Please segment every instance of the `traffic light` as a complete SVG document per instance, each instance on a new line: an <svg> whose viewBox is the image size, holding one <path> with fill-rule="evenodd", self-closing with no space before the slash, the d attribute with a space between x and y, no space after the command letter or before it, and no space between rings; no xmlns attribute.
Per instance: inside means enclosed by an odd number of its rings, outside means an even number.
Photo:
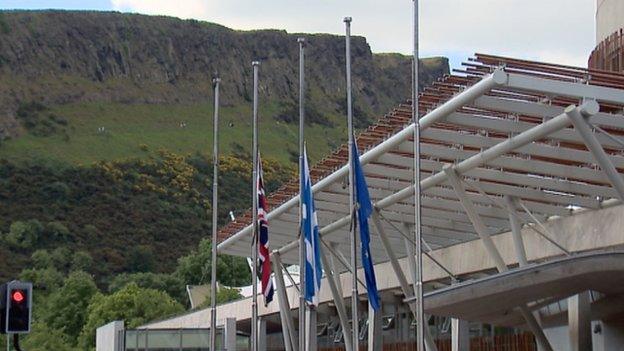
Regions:
<svg viewBox="0 0 624 351"><path fill-rule="evenodd" d="M0 309L2 313L0 324L0 333L29 333L30 329L32 312L32 283L16 281L11 281L0 286Z"/></svg>

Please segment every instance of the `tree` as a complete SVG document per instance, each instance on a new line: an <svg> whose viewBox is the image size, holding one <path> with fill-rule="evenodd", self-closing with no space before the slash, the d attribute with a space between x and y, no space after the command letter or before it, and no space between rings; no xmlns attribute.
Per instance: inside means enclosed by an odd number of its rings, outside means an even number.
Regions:
<svg viewBox="0 0 624 351"><path fill-rule="evenodd" d="M223 287L219 287L217 294L217 304L221 304L239 299L242 297L238 289ZM205 301L197 308L200 309L209 307L211 302L211 296L207 295Z"/></svg>
<svg viewBox="0 0 624 351"><path fill-rule="evenodd" d="M211 273L211 242L207 239L203 239L200 243L197 251L193 251L189 255L182 257L178 260L178 266L174 274L180 278L186 284L197 285L210 283ZM217 280L221 283L228 286L242 286L250 283L251 279L250 271L246 261L242 258L230 256L220 255L217 261Z"/></svg>
<svg viewBox="0 0 624 351"><path fill-rule="evenodd" d="M36 219L25 221L17 221L12 223L9 229L9 233L6 234L5 239L8 244L14 247L27 249L29 248L33 248L39 239L43 230L43 225Z"/></svg>
<svg viewBox="0 0 624 351"><path fill-rule="evenodd" d="M52 251L51 256L54 267L58 270L62 272L67 272L69 269L71 263L72 253L69 248L65 247L59 247Z"/></svg>
<svg viewBox="0 0 624 351"><path fill-rule="evenodd" d="M33 351L48 351L52 350L57 351L73 351L75 350L70 344L66 335L59 330L51 328L43 323L35 322L32 326L32 332L26 336L21 346L26 350Z"/></svg>
<svg viewBox="0 0 624 351"><path fill-rule="evenodd" d="M44 269L49 268L53 266L53 261L51 256L47 250L41 249L43 250L38 250L34 252L31 256L31 259L33 264L33 268L38 269Z"/></svg>
<svg viewBox="0 0 624 351"><path fill-rule="evenodd" d="M109 285L109 292L113 293L122 289L129 284L133 283L142 288L146 288L164 291L170 296L182 304L186 304L187 296L184 282L177 276L170 274L163 274L144 272L138 273L126 273L118 275L114 278Z"/></svg>
<svg viewBox="0 0 624 351"><path fill-rule="evenodd" d="M120 290L108 296L99 293L94 296L87 310L87 319L80 336L79 341L79 345L84 349L92 349L94 344L96 328L116 320L124 320L127 328L135 328L147 322L183 311L183 307L164 292L151 289L139 288L136 284L132 283Z"/></svg>
<svg viewBox="0 0 624 351"><path fill-rule="evenodd" d="M45 231L46 237L49 240L62 241L60 242L67 241L71 236L69 229L62 223L57 221L53 221L48 223L45 227Z"/></svg>
<svg viewBox="0 0 624 351"><path fill-rule="evenodd" d="M26 269L20 273L20 279L24 281L29 281L33 283L33 287L36 292L33 296L36 300L53 292L61 286L63 281L63 274L54 268L50 267L45 269Z"/></svg>
<svg viewBox="0 0 624 351"><path fill-rule="evenodd" d="M84 272L90 271L93 265L93 258L88 252L84 251L77 251L73 256L71 266L72 271L86 271Z"/></svg>
<svg viewBox="0 0 624 351"><path fill-rule="evenodd" d="M65 280L63 286L51 294L45 306L45 310L41 314L41 319L44 324L53 329L61 330L69 339L75 342L81 331L85 322L86 318L87 309L92 298L98 291L93 278L88 274L82 271L77 271L70 274Z"/></svg>

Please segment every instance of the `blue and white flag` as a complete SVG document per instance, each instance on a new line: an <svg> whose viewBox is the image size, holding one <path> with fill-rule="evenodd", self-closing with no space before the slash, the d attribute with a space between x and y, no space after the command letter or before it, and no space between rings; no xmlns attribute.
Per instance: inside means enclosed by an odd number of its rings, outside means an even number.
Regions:
<svg viewBox="0 0 624 351"><path fill-rule="evenodd" d="M301 174L302 190L301 196L302 198L302 234L304 234L306 263L305 264L305 300L314 305L318 305L319 292L321 284L322 272L322 266L320 258L320 247L319 230L313 195L306 150L304 146L303 165Z"/></svg>
<svg viewBox="0 0 624 351"><path fill-rule="evenodd" d="M355 141L353 144L353 168L355 183L355 193L357 205L357 222L359 226L361 247L362 264L365 274L368 299L371 306L376 312L380 306L380 300L377 288L375 274L370 249L370 236L368 224L368 218L372 213L373 209L369 194L365 177L359 159L359 153Z"/></svg>

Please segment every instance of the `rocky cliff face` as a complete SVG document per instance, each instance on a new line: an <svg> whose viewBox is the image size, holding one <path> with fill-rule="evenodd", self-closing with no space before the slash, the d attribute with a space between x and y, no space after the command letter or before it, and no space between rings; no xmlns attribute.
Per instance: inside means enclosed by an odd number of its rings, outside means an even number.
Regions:
<svg viewBox="0 0 624 351"><path fill-rule="evenodd" d="M216 24L171 18L103 12L75 12L55 11L17 12L0 12L0 106L0 127L5 135L18 133L19 127L12 117L20 101L38 101L48 104L60 104L81 101L110 101L128 103L189 103L207 101L211 95L211 77L218 72L222 80L222 103L231 106L251 100L251 60L261 60L260 86L263 99L285 102L295 101L298 91L298 35L274 30L250 31L236 31ZM354 37L352 42L354 95L365 113L384 113L391 105L408 98L410 87L410 59L400 55L374 55L363 37ZM338 108L344 96L344 38L332 35L305 35L309 44L307 50L307 72L309 93L313 104ZM436 59L423 68L422 82L426 83L449 71L447 59Z"/></svg>

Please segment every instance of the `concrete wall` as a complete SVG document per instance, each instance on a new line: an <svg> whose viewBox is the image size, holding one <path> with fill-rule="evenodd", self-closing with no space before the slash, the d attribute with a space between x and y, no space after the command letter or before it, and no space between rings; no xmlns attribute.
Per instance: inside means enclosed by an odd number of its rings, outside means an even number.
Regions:
<svg viewBox="0 0 624 351"><path fill-rule="evenodd" d="M596 44L598 44L610 35L620 29L624 27L624 0L597 0L596 25Z"/></svg>
<svg viewBox="0 0 624 351"><path fill-rule="evenodd" d="M96 351L124 351L120 348L119 331L124 330L124 321L115 321L100 327L96 331Z"/></svg>

